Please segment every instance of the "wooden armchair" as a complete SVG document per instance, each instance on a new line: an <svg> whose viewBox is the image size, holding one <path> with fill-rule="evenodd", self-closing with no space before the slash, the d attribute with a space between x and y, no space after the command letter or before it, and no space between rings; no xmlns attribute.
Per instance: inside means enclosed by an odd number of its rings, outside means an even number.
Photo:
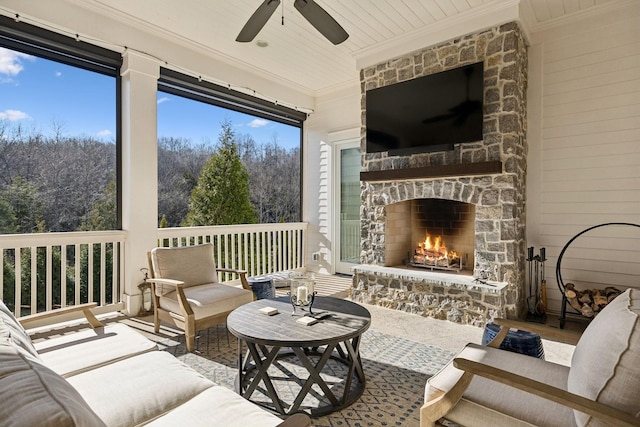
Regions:
<svg viewBox="0 0 640 427"><path fill-rule="evenodd" d="M494 321L503 327L496 337L486 346L470 344L448 365L428 380L425 390L425 403L421 409L421 427L433 426L442 418L466 426L640 426L640 290L630 289L615 299L593 320L579 339L570 332L559 330L552 337L570 343L577 343L570 367L560 365L524 355L497 349L511 328L524 329L546 335L539 325L498 319Z"/></svg>
<svg viewBox="0 0 640 427"><path fill-rule="evenodd" d="M225 322L229 313L239 306L253 301L255 297L246 279L246 271L216 268L212 244L201 245L175 248L154 248L148 255L151 277L147 280L151 283L154 302L154 317L155 333L159 331L160 321L164 321L185 330L187 350L192 352L195 346L195 332ZM239 276L241 286L220 282L218 276L218 272L232 272Z"/></svg>

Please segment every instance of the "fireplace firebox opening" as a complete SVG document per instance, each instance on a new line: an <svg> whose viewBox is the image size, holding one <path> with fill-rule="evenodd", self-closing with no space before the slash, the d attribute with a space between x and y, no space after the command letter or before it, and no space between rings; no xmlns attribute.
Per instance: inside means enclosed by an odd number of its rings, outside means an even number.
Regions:
<svg viewBox="0 0 640 427"><path fill-rule="evenodd" d="M475 232L474 222L475 218L475 205L467 203L440 199L413 199L386 206L386 233L385 266L398 266L458 272L465 274L472 274L474 262Z"/></svg>

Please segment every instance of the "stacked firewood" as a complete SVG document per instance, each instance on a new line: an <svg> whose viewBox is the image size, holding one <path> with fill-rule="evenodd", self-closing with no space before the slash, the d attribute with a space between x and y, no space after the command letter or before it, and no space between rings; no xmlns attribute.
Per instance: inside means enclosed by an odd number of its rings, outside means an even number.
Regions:
<svg viewBox="0 0 640 427"><path fill-rule="evenodd" d="M574 283L566 283L565 295L571 306L584 316L590 318L595 316L600 311L610 302L616 297L623 292L614 287L607 287L603 290L599 289L589 289L582 291L576 290Z"/></svg>

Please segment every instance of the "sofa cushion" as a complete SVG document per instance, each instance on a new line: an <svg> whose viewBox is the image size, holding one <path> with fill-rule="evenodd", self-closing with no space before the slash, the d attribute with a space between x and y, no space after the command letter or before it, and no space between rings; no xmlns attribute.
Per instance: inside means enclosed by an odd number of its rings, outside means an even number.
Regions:
<svg viewBox="0 0 640 427"><path fill-rule="evenodd" d="M184 293L194 313L196 319L200 319L209 317L230 311L240 306L253 301L253 293L243 288L219 283L211 283L192 287L184 289ZM174 291L165 294L160 300L160 307L175 313L180 313L180 307L177 298L177 293Z"/></svg>
<svg viewBox="0 0 640 427"><path fill-rule="evenodd" d="M446 416L447 420L463 425L502 426L508 427L525 426L547 426L551 427L572 425L573 413L569 408L485 378L474 376L469 386L458 403ZM457 357L463 358L500 368L565 390L569 367L545 361L525 355L475 344L468 344ZM463 372L450 363L428 380L425 390L425 402L429 401L442 392L447 392L457 383Z"/></svg>
<svg viewBox="0 0 640 427"><path fill-rule="evenodd" d="M92 410L77 391L63 378L52 371L37 360L21 351L11 341L4 339L0 339L0 388L3 392L0 401L0 423L6 427L33 427L104 426L104 424Z"/></svg>
<svg viewBox="0 0 640 427"><path fill-rule="evenodd" d="M183 404L214 384L167 352L153 351L129 358L69 377L68 381L84 398L87 403L104 422L111 427L129 427L155 418Z"/></svg>
<svg viewBox="0 0 640 427"><path fill-rule="evenodd" d="M0 300L0 339L10 339L17 347L30 354L35 358L38 359L38 354L32 343L31 339L25 330L6 306L3 301Z"/></svg>
<svg viewBox="0 0 640 427"><path fill-rule="evenodd" d="M195 246L172 248L154 248L151 252L151 261L155 278L163 278L177 280L184 282L184 288L209 283L216 283L219 281L217 276L216 267L213 255L213 244L204 244ZM159 296L175 288L172 287L159 285L156 288Z"/></svg>
<svg viewBox="0 0 640 427"><path fill-rule="evenodd" d="M576 345L568 378L568 391L611 406L640 418L640 290L629 289L609 303L591 322ZM605 423L576 410L575 415L578 426L605 426Z"/></svg>
<svg viewBox="0 0 640 427"><path fill-rule="evenodd" d="M55 372L65 377L69 377L88 370L129 357L158 349L156 344L131 328L123 324L114 324L92 329L88 329L58 336L50 337L34 344L42 361Z"/></svg>
<svg viewBox="0 0 640 427"><path fill-rule="evenodd" d="M214 425L229 427L247 427L251 426L274 427L281 423L281 419L243 398L235 392L220 386L214 386L202 392L181 406L153 421L147 425L155 427L171 427L180 425L194 427L206 427Z"/></svg>

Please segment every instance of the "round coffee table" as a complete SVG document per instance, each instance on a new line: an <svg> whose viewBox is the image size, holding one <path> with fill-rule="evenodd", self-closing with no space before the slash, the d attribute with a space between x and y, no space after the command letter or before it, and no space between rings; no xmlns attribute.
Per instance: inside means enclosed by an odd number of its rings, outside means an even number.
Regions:
<svg viewBox="0 0 640 427"><path fill-rule="evenodd" d="M227 326L230 332L238 338L238 377L236 381L236 391L249 400L259 384L263 383L270 402L267 408L283 415L289 415L300 410L300 406L315 384L314 394L321 392L329 404L309 409L312 417L318 417L347 407L359 398L365 388L365 376L359 351L361 336L370 326L371 316L367 309L353 302L331 297L315 297L313 312L318 314L323 313L327 316L312 325L304 325L295 321L303 316L298 308L294 316L288 296L275 299L258 300L235 309L228 317ZM307 378L299 378L301 387L293 402L283 402L274 385L268 370L276 360L295 356L309 374ZM339 393L335 393L323 377L322 372L329 360L342 364L346 371ZM265 307L274 307L280 312L272 317L258 311ZM243 342L248 347L247 353L243 355ZM286 375L295 375L293 371L285 370ZM284 369L278 369L279 376Z"/></svg>

